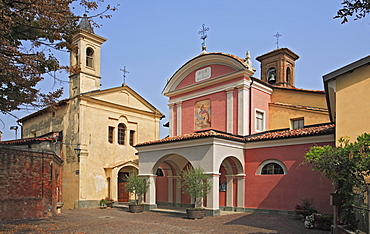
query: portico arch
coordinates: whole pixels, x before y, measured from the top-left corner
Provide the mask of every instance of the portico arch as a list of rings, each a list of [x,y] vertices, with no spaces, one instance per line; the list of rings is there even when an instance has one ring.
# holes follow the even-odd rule
[[[236,157],[232,156],[227,156],[222,161],[219,168],[220,177],[219,182],[220,185],[219,190],[219,206],[224,209],[228,211],[234,211],[240,208],[244,208],[244,195],[243,197],[244,189],[244,180],[245,176],[242,162]]]

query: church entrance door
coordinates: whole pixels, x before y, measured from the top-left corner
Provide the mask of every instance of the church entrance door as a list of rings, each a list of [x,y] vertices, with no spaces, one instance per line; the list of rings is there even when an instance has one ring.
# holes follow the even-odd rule
[[[126,190],[124,186],[127,184],[126,180],[126,176],[129,176],[129,172],[119,172],[118,175],[118,202],[129,202],[129,194]]]

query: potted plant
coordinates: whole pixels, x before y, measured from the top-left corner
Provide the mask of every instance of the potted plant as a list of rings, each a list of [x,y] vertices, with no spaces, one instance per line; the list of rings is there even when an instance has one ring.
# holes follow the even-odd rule
[[[181,177],[182,181],[180,183],[183,192],[191,197],[194,201],[194,208],[190,208],[186,209],[187,214],[188,218],[195,219],[203,218],[206,212],[202,205],[202,198],[205,198],[212,187],[211,183],[208,179],[208,175],[204,174],[204,169],[200,168],[201,167],[191,168],[192,169],[185,170],[181,173]]]
[[[318,212],[315,207],[315,205],[312,199],[305,198],[300,201],[300,204],[297,204],[295,207],[295,211],[297,215],[301,218],[305,219],[306,217],[307,216]]]
[[[149,189],[150,182],[149,180],[142,177],[139,177],[137,173],[134,171],[129,174],[129,176],[126,176],[126,181],[125,188],[127,192],[134,195],[135,198],[134,203],[129,204],[129,211],[133,213],[138,213],[143,212],[144,208],[144,205],[139,203],[139,198],[141,202],[142,196],[142,195],[146,193]]]
[[[100,200],[100,208],[104,209],[108,207],[110,208],[114,208],[113,207],[114,200],[113,199],[109,199],[108,197],[105,198]]]

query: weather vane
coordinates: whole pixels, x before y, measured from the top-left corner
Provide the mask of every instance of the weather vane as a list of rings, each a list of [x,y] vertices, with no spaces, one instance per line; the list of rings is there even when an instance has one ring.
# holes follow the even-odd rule
[[[277,46],[278,49],[279,47],[279,37],[282,36],[282,35],[277,32],[277,33],[273,36],[277,38],[277,42],[275,43]]]
[[[123,79],[124,77],[123,81],[123,85],[126,84],[126,73],[130,73],[126,70],[126,68],[124,65],[124,69],[121,69],[119,70],[123,72]]]
[[[206,40],[207,36],[206,32],[210,30],[209,29],[207,26],[206,28],[204,23],[202,26],[202,29],[197,33],[202,35],[201,36],[200,39],[203,40],[202,45],[202,51],[205,51],[206,49],[205,42],[205,38]]]

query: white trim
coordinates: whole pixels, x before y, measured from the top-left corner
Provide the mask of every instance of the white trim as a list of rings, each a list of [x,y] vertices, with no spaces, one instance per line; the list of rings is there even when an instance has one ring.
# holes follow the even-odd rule
[[[266,86],[258,82],[253,82],[252,87],[253,88],[254,88],[267,93],[270,94],[274,93],[273,92],[273,89]]]
[[[233,104],[233,100],[234,88],[231,89],[227,90],[226,91],[227,101],[226,105],[226,109],[227,113],[225,114],[227,115],[226,119],[226,123],[227,129],[226,131],[229,133],[233,133],[233,111],[234,109]]]
[[[261,141],[251,142],[247,142],[244,149],[264,148],[280,146],[292,145],[307,144],[311,144],[325,142],[335,142],[334,134],[328,134],[326,135],[312,136],[302,137],[283,139],[274,139]]]
[[[174,115],[173,111],[174,111],[173,107],[174,105],[172,104],[168,104],[169,108],[169,135],[170,137],[174,136]]]
[[[267,160],[266,160],[259,165],[256,172],[256,175],[262,175],[261,173],[264,166],[266,166],[266,165],[271,163],[275,163],[281,166],[283,170],[284,175],[288,174],[288,172],[287,168],[284,163],[278,160],[274,159],[269,159]],[[278,174],[270,174],[273,175],[280,175]]]
[[[241,136],[247,135],[249,134],[248,129],[248,120],[249,114],[248,116],[249,108],[249,100],[248,89],[249,87],[245,85],[241,86],[243,87],[238,88],[238,104],[237,102],[238,108],[238,121],[237,119],[238,127],[238,135],[243,135]]]
[[[250,79],[249,81],[247,81],[244,79],[239,81],[238,81],[220,86],[215,87],[210,89],[203,90],[187,95],[181,96],[181,97],[169,100],[169,104],[172,104],[180,101],[184,101],[189,100],[207,95],[223,91],[228,90],[235,87],[244,85],[248,87],[249,87],[251,83]]]
[[[266,112],[263,110],[256,108],[255,108],[254,112],[255,132],[261,132],[265,131],[266,127]],[[263,122],[262,130],[257,129],[257,112],[262,113],[263,115],[262,123]]]

